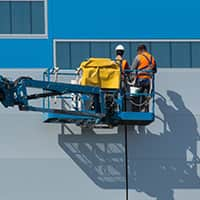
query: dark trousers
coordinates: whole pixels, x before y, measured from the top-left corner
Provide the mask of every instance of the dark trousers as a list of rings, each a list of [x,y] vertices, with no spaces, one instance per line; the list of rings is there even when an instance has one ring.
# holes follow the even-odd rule
[[[149,93],[150,91],[150,83],[151,85],[150,79],[139,79],[139,77],[136,81],[135,86],[141,88],[141,93]]]
[[[139,104],[137,105],[133,105],[132,109],[134,110],[132,111],[139,112],[144,109],[145,112],[149,112],[149,104],[142,105],[145,101],[147,98],[147,96],[145,96],[141,95],[141,96],[134,97],[133,100],[136,104]],[[150,79],[139,79],[139,78],[136,80],[135,87],[141,88],[140,93],[144,93],[149,94],[151,85],[151,83]]]

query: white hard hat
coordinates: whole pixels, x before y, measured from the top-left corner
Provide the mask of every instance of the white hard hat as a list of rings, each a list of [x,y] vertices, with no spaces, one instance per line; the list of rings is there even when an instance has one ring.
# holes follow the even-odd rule
[[[124,46],[120,44],[121,45],[117,45],[115,49],[115,51],[121,50],[122,51],[126,50],[125,49]]]

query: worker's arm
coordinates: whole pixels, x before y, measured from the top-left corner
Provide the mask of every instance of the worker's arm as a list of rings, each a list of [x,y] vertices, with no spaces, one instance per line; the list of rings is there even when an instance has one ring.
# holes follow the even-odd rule
[[[139,58],[140,57],[136,56],[132,64],[131,68],[132,70],[137,69],[137,68],[139,65]]]
[[[136,56],[132,64],[129,68],[130,70],[134,70],[138,68],[137,67],[139,66],[139,60],[138,56]],[[134,81],[135,77],[135,72],[131,72],[129,73],[128,74],[128,78],[130,82]]]
[[[157,64],[154,58],[154,64],[153,73],[157,73]]]

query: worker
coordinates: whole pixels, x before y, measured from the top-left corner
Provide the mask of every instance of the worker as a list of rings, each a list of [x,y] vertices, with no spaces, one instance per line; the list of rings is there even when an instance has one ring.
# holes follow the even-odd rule
[[[115,57],[116,62],[121,64],[122,66],[122,72],[124,72],[124,71],[129,69],[129,66],[127,60],[123,59],[123,57],[125,50],[124,46],[120,44],[121,45],[117,45],[115,49],[116,55],[116,59]]]
[[[156,61],[155,60],[153,56],[147,51],[147,47],[145,45],[141,45],[137,47],[137,55],[134,60],[132,65],[132,69],[135,70],[137,70],[136,75],[135,87],[141,87],[143,93],[146,89],[147,94],[148,93],[150,92],[151,82],[152,77],[152,73],[156,73],[157,71]]]
[[[155,60],[153,56],[147,51],[147,47],[145,45],[141,45],[137,47],[137,55],[134,60],[132,64],[132,69],[134,70],[138,70],[136,71],[135,82],[135,86],[139,88],[141,88],[141,93],[150,93],[152,77],[152,75],[156,73],[157,71],[156,61]],[[146,98],[147,97],[142,96],[139,101],[141,103],[142,101],[143,103]],[[148,106],[144,109],[147,111],[149,110]]]
[[[121,65],[121,70],[122,74],[121,79],[122,80],[121,84],[122,84],[121,86],[124,90],[126,87],[126,83],[129,76],[129,72],[126,72],[125,74],[125,70],[129,70],[129,68],[130,70],[129,65],[126,59],[123,58],[125,50],[124,46],[120,44],[116,46],[115,50],[116,54],[116,59],[115,57],[116,63],[117,63]]]

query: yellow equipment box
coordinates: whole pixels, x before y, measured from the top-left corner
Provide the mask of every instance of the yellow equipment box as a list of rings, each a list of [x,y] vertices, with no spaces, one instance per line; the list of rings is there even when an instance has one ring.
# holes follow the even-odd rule
[[[97,86],[103,89],[119,89],[120,85],[120,66],[110,59],[106,58],[90,58],[90,59],[84,62],[82,62],[80,68],[82,71],[81,85],[96,86]]]

